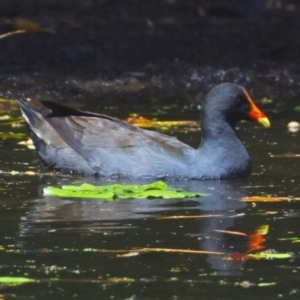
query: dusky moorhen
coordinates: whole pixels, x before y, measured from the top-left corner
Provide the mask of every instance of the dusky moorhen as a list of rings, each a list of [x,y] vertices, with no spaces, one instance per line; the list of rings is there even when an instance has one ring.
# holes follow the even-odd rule
[[[228,83],[222,83],[210,90],[205,99],[201,111],[201,126],[202,138],[200,147],[195,149],[167,135],[139,128],[119,119],[105,115],[73,109],[51,101],[42,101],[42,104],[50,110],[49,114],[44,115],[34,110],[22,101],[18,101],[23,115],[29,125],[32,141],[45,167],[57,170],[88,174],[95,174],[106,177],[153,178],[163,178],[218,179],[247,176],[251,171],[251,159],[245,147],[236,134],[235,127],[236,123],[241,120],[252,120],[267,128],[271,125],[265,114],[254,104],[246,90],[239,85]]]

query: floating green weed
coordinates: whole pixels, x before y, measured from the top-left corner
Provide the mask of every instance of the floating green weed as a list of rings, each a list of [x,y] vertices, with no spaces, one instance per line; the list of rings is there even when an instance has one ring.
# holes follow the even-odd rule
[[[161,181],[158,181],[151,184],[139,185],[132,185],[118,184],[102,186],[96,186],[91,184],[85,183],[79,186],[73,185],[64,185],[60,188],[48,186],[43,189],[44,196],[61,197],[88,198],[105,199],[111,201],[118,198],[121,199],[146,199],[161,198],[168,199],[193,198],[202,196],[198,193],[186,192],[180,190],[174,189],[169,188],[165,182]]]
[[[279,253],[271,251],[262,251],[260,252],[255,253],[251,254],[248,254],[248,256],[257,260],[264,259],[268,260],[273,259],[288,259],[292,257],[292,254],[288,253]]]
[[[0,125],[2,126],[6,125],[10,125],[14,123],[17,123],[24,122],[24,119],[21,117],[15,117],[8,115],[0,115]]]
[[[0,138],[3,139],[23,139],[28,136],[28,135],[24,133],[14,132],[0,132]]]
[[[20,285],[26,283],[36,282],[36,280],[24,277],[0,277],[0,284],[9,285],[13,286]]]

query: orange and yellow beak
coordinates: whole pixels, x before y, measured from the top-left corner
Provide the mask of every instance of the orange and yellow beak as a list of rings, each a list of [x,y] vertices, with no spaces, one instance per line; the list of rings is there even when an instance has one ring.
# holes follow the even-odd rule
[[[254,103],[246,89],[244,89],[244,92],[248,101],[250,105],[250,109],[249,114],[250,119],[258,123],[264,127],[270,127],[271,125],[269,120],[267,117]]]

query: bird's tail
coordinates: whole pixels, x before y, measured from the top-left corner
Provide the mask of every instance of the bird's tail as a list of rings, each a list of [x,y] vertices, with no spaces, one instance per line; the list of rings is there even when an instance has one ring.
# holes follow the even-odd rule
[[[23,101],[21,100],[17,100],[18,103],[21,109],[22,114],[29,126],[32,131],[36,132],[37,128],[41,127],[42,125],[45,121],[43,116],[38,112],[29,106]]]
[[[22,114],[29,126],[30,130],[34,135],[43,140],[44,131],[46,131],[47,127],[48,126],[49,126],[45,120],[44,116],[29,106],[24,102],[18,99],[18,103],[21,109]],[[32,134],[31,135],[33,138]]]

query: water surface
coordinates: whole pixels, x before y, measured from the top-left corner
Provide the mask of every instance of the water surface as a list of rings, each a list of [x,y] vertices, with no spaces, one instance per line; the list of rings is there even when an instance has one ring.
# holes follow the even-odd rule
[[[78,184],[84,181],[100,184],[108,184],[100,179],[53,175],[46,172],[41,168],[35,152],[18,143],[17,139],[1,139],[0,212],[1,241],[0,276],[23,277],[31,278],[38,281],[17,286],[2,285],[0,293],[4,298],[25,299],[71,299],[75,298],[92,299],[232,299],[238,296],[247,299],[273,299],[299,296],[299,251],[300,229],[299,225],[300,210],[299,201],[259,203],[241,201],[244,197],[261,196],[299,197],[299,157],[272,157],[271,153],[282,155],[299,153],[299,133],[289,133],[286,128],[292,108],[283,103],[280,109],[274,104],[263,106],[272,121],[272,128],[265,129],[251,123],[240,123],[238,132],[253,157],[253,173],[249,178],[237,180],[168,182],[172,186],[209,194],[209,196],[195,199],[173,200],[117,200],[113,202],[84,199],[50,198],[42,196],[42,189],[45,185]],[[290,253],[293,258],[266,260],[229,260],[225,258],[235,253],[246,254],[249,250],[249,236],[265,225],[270,227],[262,244],[264,249],[280,253]],[[199,142],[199,131],[183,132],[172,129],[171,133],[195,147]],[[176,115],[176,110],[168,110],[163,119],[183,119],[182,115]],[[1,131],[27,132],[25,127],[14,128],[2,126]],[[184,250],[210,251],[211,254],[188,253]],[[178,252],[153,251],[158,248],[178,249]],[[135,253],[129,251],[144,248],[149,250]],[[247,235],[230,234],[225,231],[241,232]],[[151,112],[152,107],[143,109]],[[21,173],[12,174],[13,170]]]

